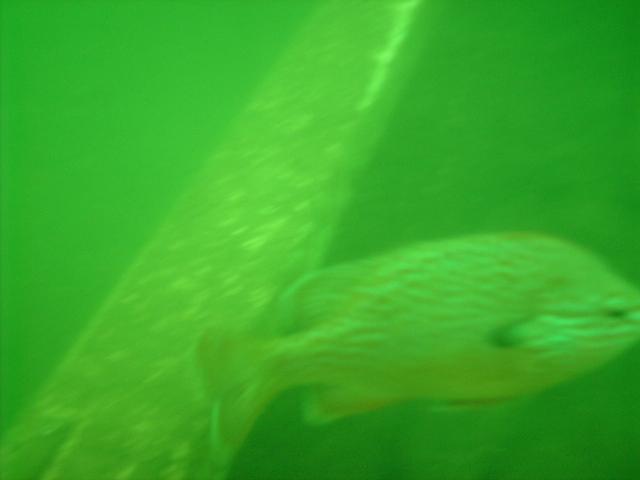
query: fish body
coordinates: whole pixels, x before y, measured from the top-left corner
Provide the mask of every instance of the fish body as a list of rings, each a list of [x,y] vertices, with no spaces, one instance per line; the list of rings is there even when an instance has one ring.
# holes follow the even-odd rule
[[[226,381],[210,381],[211,389],[227,400],[215,404],[221,441],[240,442],[265,404],[278,392],[294,386],[308,385],[311,392],[307,410],[310,419],[333,419],[414,398],[427,398],[444,402],[481,404],[502,401],[539,391],[603,364],[636,341],[640,334],[640,291],[610,270],[599,258],[577,245],[545,235],[529,233],[508,233],[480,235],[416,244],[380,256],[333,267],[307,275],[288,288],[281,297],[282,322],[291,326],[290,331],[280,337],[265,339],[243,339],[211,331],[201,347],[201,360],[208,378],[220,378],[218,369],[227,370]]]

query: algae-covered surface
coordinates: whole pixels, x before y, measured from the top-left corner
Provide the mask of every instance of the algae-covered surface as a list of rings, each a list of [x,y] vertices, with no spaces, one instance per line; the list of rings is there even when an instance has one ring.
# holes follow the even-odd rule
[[[2,79],[2,376],[3,474],[9,479],[208,478],[208,402],[201,390],[193,353],[203,327],[218,321],[251,331],[280,287],[310,268],[366,257],[410,242],[501,230],[540,230],[573,240],[596,252],[631,282],[640,285],[640,117],[639,10],[635,2],[461,2],[430,1],[278,2],[159,2],[154,4],[8,2],[3,6]],[[422,399],[322,425],[307,425],[300,411],[305,390],[286,391],[271,403],[225,470],[233,479],[436,479],[441,480],[640,479],[640,348],[636,346],[596,371],[517,402],[469,409],[439,408]]]

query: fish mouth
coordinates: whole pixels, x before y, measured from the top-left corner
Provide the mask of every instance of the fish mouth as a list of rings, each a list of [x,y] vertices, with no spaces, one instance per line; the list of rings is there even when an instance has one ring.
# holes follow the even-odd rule
[[[640,305],[636,307],[629,310],[629,314],[628,316],[631,321],[635,322],[640,323]]]

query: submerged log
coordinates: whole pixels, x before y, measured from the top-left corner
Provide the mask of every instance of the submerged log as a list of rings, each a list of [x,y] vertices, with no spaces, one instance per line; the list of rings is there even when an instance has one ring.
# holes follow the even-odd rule
[[[201,465],[206,457],[207,404],[200,390],[192,354],[203,329],[218,321],[246,331],[258,328],[262,312],[283,284],[318,263],[349,195],[349,180],[365,160],[377,133],[384,127],[386,115],[411,57],[405,52],[412,19],[419,10],[420,0],[373,2],[366,0],[336,0],[322,3],[232,128],[226,141],[202,170],[162,226],[30,406],[5,439],[2,449],[2,472],[7,480],[187,479],[208,476]]]

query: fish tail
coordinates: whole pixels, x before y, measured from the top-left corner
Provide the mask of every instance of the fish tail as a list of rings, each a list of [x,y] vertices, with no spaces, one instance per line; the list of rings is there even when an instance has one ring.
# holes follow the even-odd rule
[[[197,353],[207,392],[212,403],[210,423],[210,444],[212,460],[220,469],[228,468],[229,462],[248,434],[256,420],[276,394],[282,390],[272,372],[268,352],[268,341],[252,338],[245,335],[220,329],[210,329],[202,335]]]

